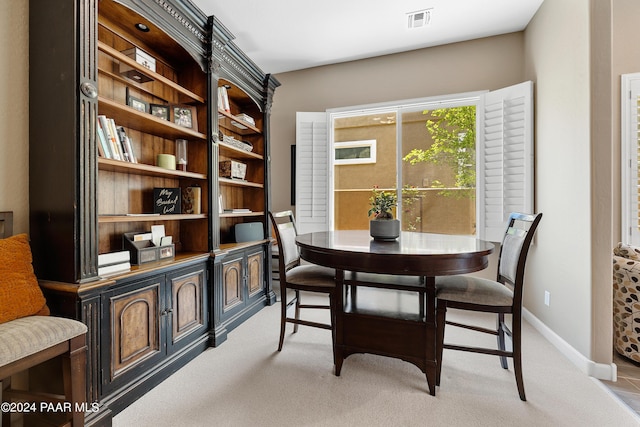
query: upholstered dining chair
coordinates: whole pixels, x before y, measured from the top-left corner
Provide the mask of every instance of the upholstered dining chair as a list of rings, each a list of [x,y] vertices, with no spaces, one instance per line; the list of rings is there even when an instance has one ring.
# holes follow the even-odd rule
[[[443,349],[466,351],[499,356],[503,368],[508,370],[507,357],[513,358],[515,377],[520,399],[526,401],[522,372],[521,343],[521,318],[525,265],[531,241],[541,219],[542,213],[534,215],[518,213],[511,213],[507,229],[503,238],[499,255],[496,281],[470,276],[449,276],[436,278],[437,316],[437,347],[438,367],[437,384],[439,384],[442,364]],[[448,344],[444,343],[445,325],[450,325],[497,336],[497,349]],[[497,317],[497,325],[495,330],[479,326],[446,321],[446,313],[448,308],[481,312],[495,313]],[[513,350],[507,350],[505,343],[505,335],[511,337]],[[505,322],[505,314],[511,314],[511,330]]]
[[[335,270],[325,267],[312,264],[302,264],[298,247],[295,242],[297,231],[293,211],[284,211],[280,212],[268,212],[274,230],[279,252],[279,275],[281,299],[281,319],[278,352],[283,346],[286,324],[291,322],[294,326],[293,332],[296,333],[299,325],[328,329],[332,330],[334,312],[332,308],[335,301],[336,286],[335,281]],[[330,323],[324,323],[300,318],[301,309],[331,309],[330,316]],[[300,291],[327,294],[329,300],[327,304],[302,304]],[[293,318],[287,313],[294,306]],[[293,296],[289,297],[289,290],[293,291]]]

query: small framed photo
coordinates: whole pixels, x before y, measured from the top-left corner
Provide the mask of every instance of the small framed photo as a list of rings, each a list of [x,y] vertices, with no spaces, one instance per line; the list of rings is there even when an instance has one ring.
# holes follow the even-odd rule
[[[154,116],[163,120],[169,121],[170,117],[170,108],[168,105],[160,104],[150,104],[150,113]]]
[[[173,122],[177,125],[195,130],[197,130],[197,112],[196,107],[192,106],[184,105],[172,105]]]
[[[127,98],[127,105],[136,110],[144,113],[148,113],[149,111],[149,104],[146,102],[138,98],[128,95]]]

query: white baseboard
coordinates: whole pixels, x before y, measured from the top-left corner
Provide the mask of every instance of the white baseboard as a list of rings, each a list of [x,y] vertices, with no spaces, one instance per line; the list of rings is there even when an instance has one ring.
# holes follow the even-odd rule
[[[603,380],[616,381],[617,377],[617,367],[614,363],[608,364],[597,363],[587,358],[579,352],[548,327],[530,312],[523,308],[523,318],[527,321],[546,339],[553,345],[582,372],[597,379]]]

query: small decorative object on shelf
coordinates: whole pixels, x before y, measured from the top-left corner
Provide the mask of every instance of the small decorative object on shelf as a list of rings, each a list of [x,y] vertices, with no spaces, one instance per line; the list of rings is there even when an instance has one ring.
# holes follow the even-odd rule
[[[371,206],[368,212],[368,216],[376,215],[370,222],[370,234],[376,241],[394,241],[400,236],[400,221],[393,218],[392,208],[397,205],[397,195],[393,192],[379,190],[375,185],[370,201]]]
[[[240,149],[250,152],[253,150],[253,146],[250,142],[240,141],[230,136],[224,135],[223,134],[221,140],[225,143]]]
[[[154,58],[145,52],[135,47],[133,48],[122,51],[123,54],[131,58],[144,67],[154,72],[156,71],[156,62]],[[139,83],[145,83],[143,82],[153,81],[153,79],[134,68],[126,64],[120,63],[120,74],[121,74]]]
[[[183,139],[176,139],[176,161],[178,170],[185,171],[187,170],[187,140]]]
[[[246,164],[232,160],[225,160],[219,162],[219,175],[222,177],[236,179],[245,180],[247,166]]]
[[[150,104],[150,114],[151,114],[156,117],[163,120],[169,121],[170,117],[170,112],[169,107],[168,105],[160,104]]]
[[[174,170],[176,169],[176,159],[174,155],[168,154],[158,154],[156,164],[157,166],[165,169]]]
[[[180,188],[154,188],[153,192],[154,202],[154,213],[159,213],[160,215],[175,214],[181,214],[181,193]]]
[[[192,106],[184,105],[175,105],[172,107],[173,117],[173,121],[176,125],[195,130],[199,129],[198,128],[197,123],[197,119],[196,108]]]
[[[201,188],[196,186],[192,187],[187,187],[182,190],[182,213],[189,214],[201,214]]]

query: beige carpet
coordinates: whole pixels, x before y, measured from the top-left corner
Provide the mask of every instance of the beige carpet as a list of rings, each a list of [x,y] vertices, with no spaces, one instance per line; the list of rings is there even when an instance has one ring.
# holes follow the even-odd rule
[[[435,397],[429,395],[425,377],[417,367],[403,361],[372,355],[353,355],[345,360],[340,378],[333,375],[330,331],[301,327],[297,334],[292,335],[290,325],[282,353],[276,352],[279,329],[279,304],[266,308],[232,332],[220,347],[209,349],[115,417],[113,427],[178,426],[498,426],[639,426],[640,421],[599,383],[580,372],[527,323],[524,328],[524,379],[528,402],[519,401],[512,369],[502,370],[496,357],[445,350],[441,384]],[[447,328],[447,342],[460,338],[483,343],[468,332]],[[450,311],[451,318],[466,319],[468,314]],[[479,318],[491,327],[494,318],[484,316]],[[487,337],[489,346],[495,341]]]

